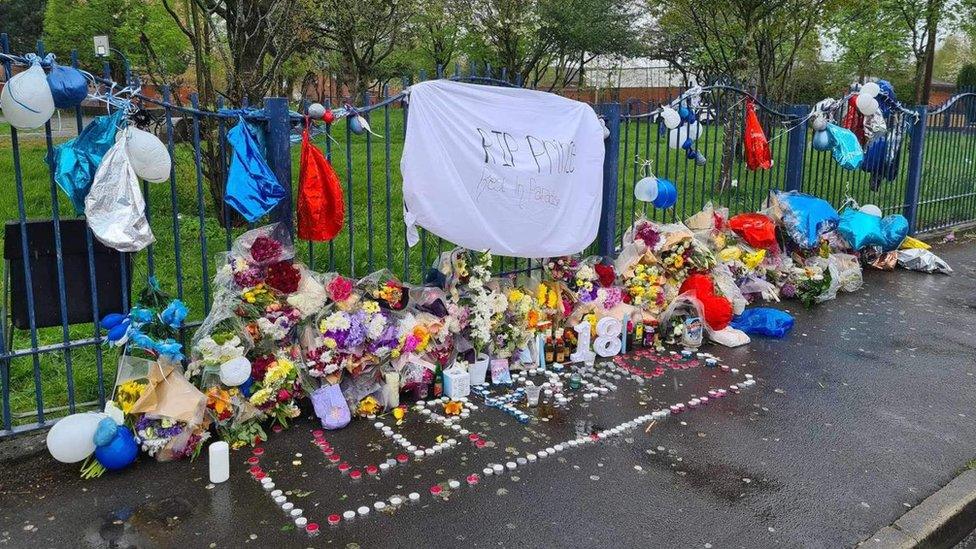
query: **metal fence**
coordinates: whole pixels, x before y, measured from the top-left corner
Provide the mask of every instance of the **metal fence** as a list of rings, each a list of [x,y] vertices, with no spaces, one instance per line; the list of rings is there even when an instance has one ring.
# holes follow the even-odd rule
[[[6,187],[0,206],[7,222],[0,331],[0,438],[43,427],[67,413],[102,407],[113,381],[118,352],[107,348],[97,320],[109,312],[126,309],[134,293],[152,277],[191,308],[190,322],[182,335],[184,345],[211,305],[210,282],[235,237],[250,228],[222,206],[229,152],[226,133],[239,113],[202,108],[194,95],[190,107],[176,106],[164,88],[161,101],[134,95],[133,100],[156,113],[154,126],[174,161],[168,183],[143,184],[148,219],[158,241],[142,253],[112,255],[99,245],[81,220],[71,224],[71,204],[56,185],[48,156],[66,137],[46,123],[43,131],[29,135],[11,128],[0,139],[0,179]],[[905,213],[919,232],[976,219],[974,94],[963,94],[931,112],[918,108],[919,117],[898,112],[889,117],[888,128],[902,128],[903,136],[885,145],[900,163],[891,180],[878,181],[865,171],[841,171],[828,154],[810,149],[811,133],[803,122],[807,106],[773,106],[759,100],[757,111],[771,141],[774,163],[770,170],[749,172],[740,156],[745,90],[725,87],[704,94],[698,150],[708,159],[702,166],[686,159],[683,149],[672,149],[657,120],[647,114],[658,106],[634,101],[594,105],[609,127],[604,168],[604,199],[599,235],[586,253],[613,256],[625,231],[639,215],[659,220],[683,219],[710,201],[737,212],[759,209],[770,189],[801,189],[840,205],[847,196],[878,205],[886,212]],[[332,162],[344,186],[347,214],[343,231],[327,245],[297,241],[296,257],[316,271],[337,271],[354,278],[385,267],[405,281],[419,284],[437,255],[454,245],[422,230],[420,245],[406,247],[399,166],[410,106],[385,88],[379,97],[365,96],[356,101],[378,136],[353,134],[345,123],[331,125],[315,140]],[[292,223],[292,201],[297,188],[297,136],[303,121],[283,98],[270,98],[246,117],[266,128],[267,160],[290,193],[269,218]],[[676,182],[680,199],[675,208],[661,212],[633,199],[634,184],[648,171]],[[453,79],[509,86],[507,75],[485,69],[454,70]],[[499,273],[530,270],[539,262],[498,257],[495,270]],[[78,134],[87,122],[81,108],[59,114]],[[38,246],[37,227],[48,227],[50,247]],[[79,303],[89,305],[84,319],[72,315]],[[16,302],[26,309],[26,316],[16,321]],[[5,60],[2,81],[10,78],[12,66]],[[117,308],[105,308],[114,296]],[[0,42],[7,53],[6,36]]]

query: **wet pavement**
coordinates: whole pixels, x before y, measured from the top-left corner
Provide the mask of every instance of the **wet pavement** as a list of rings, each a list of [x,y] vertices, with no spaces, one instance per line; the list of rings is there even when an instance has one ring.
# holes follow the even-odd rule
[[[421,411],[411,409],[400,426],[391,418],[357,422],[316,442],[313,423],[305,418],[285,432],[274,434],[255,464],[246,463],[251,450],[233,451],[231,481],[217,486],[209,485],[205,458],[193,463],[155,463],[144,459],[126,471],[88,482],[77,479],[77,467],[54,463],[45,452],[0,464],[0,544],[15,547],[307,547],[311,546],[636,547],[849,547],[892,521],[954,477],[976,453],[976,245],[969,242],[937,250],[956,271],[952,277],[906,272],[866,272],[866,287],[806,312],[790,303],[798,322],[786,340],[758,340],[742,350],[708,348],[739,374],[699,365],[682,370],[670,369],[641,385],[629,378],[601,378],[617,388],[588,403],[577,393],[566,407],[543,406],[529,425],[473,397],[479,408],[458,423],[468,432],[424,423]],[[589,435],[629,422],[656,409],[744,381],[746,373],[756,376],[757,385],[656,422],[643,421],[617,435],[593,441]],[[247,470],[259,466],[308,520],[322,527],[316,538],[299,530]],[[445,449],[371,474],[367,470],[404,451],[381,431],[384,425],[420,448],[436,446]],[[369,513],[330,527],[328,517],[363,507]],[[657,366],[652,356],[627,361],[647,371]],[[364,475],[357,481],[338,469],[343,461]],[[565,448],[543,458],[539,451],[559,444]],[[493,465],[503,465],[503,474],[484,474]],[[322,448],[342,458],[334,463]]]

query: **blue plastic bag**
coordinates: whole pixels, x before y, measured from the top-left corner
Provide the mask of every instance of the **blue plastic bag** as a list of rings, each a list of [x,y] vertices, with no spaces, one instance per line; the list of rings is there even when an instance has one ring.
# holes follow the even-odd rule
[[[794,320],[791,315],[783,311],[771,308],[760,307],[745,310],[731,321],[731,326],[750,335],[759,335],[776,338],[782,338],[793,328]]]
[[[839,218],[835,209],[825,200],[795,191],[776,192],[775,196],[783,211],[783,223],[791,239],[802,248],[809,249],[817,246],[821,235],[837,227]]]
[[[256,138],[259,129],[253,127],[242,119],[227,134],[227,140],[233,149],[226,187],[225,202],[236,210],[248,221],[253,223],[270,211],[287,194],[268,165]]]
[[[879,217],[853,209],[845,209],[841,214],[837,231],[854,250],[860,250],[867,246],[883,246],[885,242],[882,230],[882,221]]]
[[[882,247],[883,251],[889,251],[896,250],[908,235],[910,229],[908,221],[905,217],[899,214],[895,214],[884,217],[881,221],[882,241]]]
[[[83,215],[85,208],[85,198],[88,194],[92,184],[94,176],[103,157],[115,143],[115,136],[123,116],[123,111],[119,110],[112,114],[98,117],[88,124],[77,137],[55,147],[49,160],[55,172],[55,181],[72,202],[76,214]]]
[[[88,81],[82,72],[75,68],[62,66],[53,63],[49,73],[47,79],[53,98],[55,106],[59,108],[69,108],[78,106],[85,100],[88,94]]]
[[[836,162],[843,168],[849,170],[854,170],[861,166],[864,159],[864,153],[858,140],[856,135],[849,130],[833,124],[828,124],[827,129],[832,138],[833,144],[832,154]]]

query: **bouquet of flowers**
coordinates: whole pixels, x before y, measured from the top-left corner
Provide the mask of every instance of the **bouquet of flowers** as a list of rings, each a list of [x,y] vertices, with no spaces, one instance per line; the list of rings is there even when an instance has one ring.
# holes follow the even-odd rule
[[[384,269],[371,274],[359,281],[358,285],[362,290],[363,297],[371,299],[384,308],[399,311],[405,309],[409,301],[407,288],[388,270]]]

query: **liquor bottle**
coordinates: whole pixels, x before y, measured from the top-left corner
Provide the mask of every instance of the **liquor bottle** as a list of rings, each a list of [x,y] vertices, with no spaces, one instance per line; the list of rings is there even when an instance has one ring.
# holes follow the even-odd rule
[[[565,342],[562,336],[559,336],[555,342],[555,361],[559,363],[565,362],[566,358],[566,351]]]
[[[439,364],[436,366],[435,377],[433,388],[433,397],[438,398],[443,394],[443,372]]]
[[[644,335],[645,331],[644,327],[643,322],[639,321],[635,323],[633,333],[632,342],[629,348],[636,348],[644,346]]]
[[[551,364],[554,360],[554,342],[550,332],[550,335],[547,336],[544,348],[545,348],[545,357],[546,363]]]

